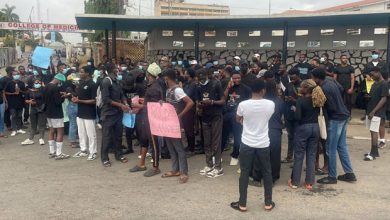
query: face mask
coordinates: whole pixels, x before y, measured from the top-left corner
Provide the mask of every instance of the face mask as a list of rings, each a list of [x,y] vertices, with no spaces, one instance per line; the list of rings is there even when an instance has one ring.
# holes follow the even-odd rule
[[[41,88],[41,84],[34,84],[34,88],[38,89]]]
[[[201,86],[202,84],[203,86],[208,84],[209,80],[206,80],[206,81],[202,83],[203,82],[200,82]]]
[[[33,72],[33,69],[28,69],[28,72]]]
[[[34,70],[33,73],[34,76],[38,76],[39,75],[38,71]]]
[[[122,72],[123,71],[126,71],[127,69],[127,67],[121,67]]]
[[[377,54],[373,54],[372,57],[372,59],[378,59],[379,57],[379,55]]]
[[[76,67],[71,67],[72,70],[76,70]]]
[[[322,57],[320,59],[321,64],[322,62],[323,64],[326,60],[326,58]]]
[[[117,80],[120,81],[123,79],[123,75],[119,74],[118,76],[117,74]]]
[[[87,65],[90,66],[93,64],[91,62],[87,62]]]
[[[46,70],[42,70],[42,74],[45,75],[47,74],[47,71]]]
[[[17,75],[13,75],[13,79],[15,80],[19,80],[20,79],[20,75],[19,74]]]
[[[213,64],[214,65],[218,65],[218,61],[214,61]]]
[[[240,67],[239,66],[235,66],[235,70],[238,71],[240,71]]]
[[[176,62],[172,62],[172,66],[176,66]]]
[[[141,70],[143,70],[143,67],[144,66],[140,65],[137,67]]]
[[[182,66],[181,65],[184,63],[182,61],[178,61],[178,65]]]

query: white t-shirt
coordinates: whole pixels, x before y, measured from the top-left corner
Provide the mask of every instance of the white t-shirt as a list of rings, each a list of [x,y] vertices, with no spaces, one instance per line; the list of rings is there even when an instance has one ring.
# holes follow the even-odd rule
[[[174,90],[175,95],[174,93],[175,97],[175,101],[179,101],[185,97],[187,96],[187,95],[182,88],[178,87]],[[172,89],[167,89],[166,94],[170,94],[168,93],[173,89],[175,88],[170,88]]]
[[[244,144],[254,148],[265,148],[269,147],[270,143],[268,132],[268,124],[269,120],[274,113],[275,105],[272,101],[266,99],[256,100],[251,100],[242,101],[239,105],[237,111],[237,115],[243,117],[243,129],[242,136],[241,140]]]

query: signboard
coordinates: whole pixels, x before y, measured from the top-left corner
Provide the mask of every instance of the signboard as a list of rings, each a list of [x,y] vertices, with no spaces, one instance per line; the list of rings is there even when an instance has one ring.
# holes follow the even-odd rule
[[[64,32],[85,33],[93,33],[96,31],[92,30],[80,30],[78,26],[77,25],[69,24],[57,24],[37,23],[33,23],[13,22],[0,22],[0,29],[11,30],[24,30],[33,31],[54,32]]]
[[[50,63],[50,56],[52,56],[53,50],[54,49],[42,47],[36,47],[33,53],[32,58],[32,65],[45,69],[46,69],[49,67]]]
[[[181,132],[179,120],[175,108],[171,104],[167,103],[149,102],[147,104],[148,118],[152,135],[175,138],[181,138]]]

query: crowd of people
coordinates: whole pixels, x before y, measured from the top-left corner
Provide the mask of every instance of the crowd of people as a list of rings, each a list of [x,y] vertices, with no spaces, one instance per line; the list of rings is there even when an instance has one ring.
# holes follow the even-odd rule
[[[341,55],[339,66],[330,62],[326,53],[309,61],[304,53],[300,55],[299,63],[288,70],[286,65],[282,64],[280,54],[273,55],[271,63],[261,62],[259,54],[255,54],[250,62],[237,56],[225,64],[219,64],[218,59],[209,53],[207,62],[202,65],[196,60],[185,60],[167,57],[162,57],[157,63],[139,62],[135,64],[129,59],[104,58],[96,67],[92,59],[84,66],[74,63],[69,65],[59,62],[55,68],[52,63],[47,69],[32,66],[6,67],[6,75],[1,78],[0,89],[0,137],[6,137],[6,127],[11,137],[27,133],[23,127],[29,125],[29,136],[20,145],[31,145],[35,143],[34,136],[39,135],[38,143],[45,146],[46,138],[49,146],[49,157],[56,160],[67,159],[71,156],[63,152],[64,133],[71,147],[80,149],[73,157],[86,157],[88,161],[97,159],[98,153],[96,129],[102,129],[100,157],[103,166],[111,167],[109,152],[114,153],[114,159],[123,163],[129,162],[125,155],[134,152],[133,146],[136,142],[140,145],[139,161],[129,172],[144,172],[144,177],[150,177],[161,173],[159,166],[160,159],[171,159],[173,169],[162,174],[162,178],[177,177],[180,183],[185,183],[189,180],[187,158],[197,154],[205,154],[205,166],[199,173],[208,177],[224,176],[221,155],[232,147],[230,166],[239,165],[239,201],[231,203],[231,207],[240,211],[246,211],[247,190],[248,184],[257,185],[262,181],[264,186],[265,210],[272,210],[275,206],[272,197],[272,186],[280,177],[281,163],[291,163],[292,173],[287,185],[293,189],[299,188],[304,159],[306,155],[304,188],[312,190],[316,175],[324,176],[316,182],[322,184],[335,184],[339,181],[352,182],[356,181],[346,141],[347,124],[350,119],[353,95],[358,94],[355,102],[366,109],[365,119],[372,136],[371,150],[363,156],[365,161],[372,161],[379,157],[379,149],[387,146],[384,138],[385,122],[389,115],[390,107],[386,63],[379,59],[378,52],[373,50],[371,62],[366,65],[363,80],[358,88],[354,71],[346,55]],[[184,138],[159,137],[151,134],[146,105],[151,102],[169,103],[175,107]],[[123,114],[136,114],[135,127],[123,127]],[[285,127],[288,134],[287,156],[282,159],[282,131]],[[345,174],[337,175],[337,152]],[[151,156],[152,168],[147,169],[146,159]],[[321,152],[324,158],[322,167],[319,163]],[[48,127],[48,137],[43,136]],[[323,117],[327,123],[321,123]]]

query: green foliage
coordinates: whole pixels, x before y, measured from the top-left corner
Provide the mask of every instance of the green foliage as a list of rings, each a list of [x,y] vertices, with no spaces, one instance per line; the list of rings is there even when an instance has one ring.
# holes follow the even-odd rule
[[[4,40],[3,42],[5,47],[15,47],[15,41],[13,37],[9,35],[7,35]]]
[[[5,4],[5,8],[1,9],[1,11],[2,15],[0,16],[2,19],[6,19],[3,21],[12,22],[20,22],[20,20],[19,15],[18,15],[12,11],[14,11],[16,7],[14,6],[10,6],[7,4]]]

